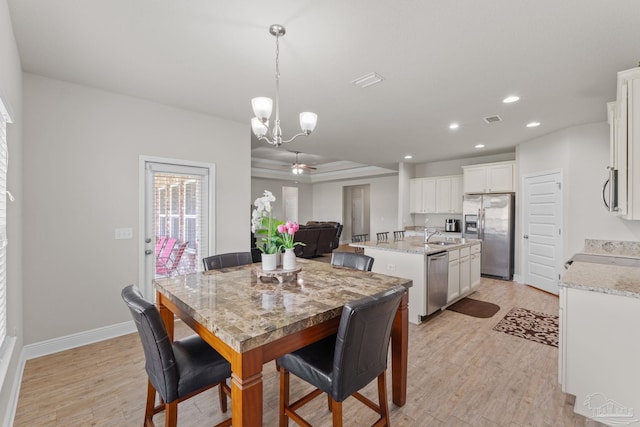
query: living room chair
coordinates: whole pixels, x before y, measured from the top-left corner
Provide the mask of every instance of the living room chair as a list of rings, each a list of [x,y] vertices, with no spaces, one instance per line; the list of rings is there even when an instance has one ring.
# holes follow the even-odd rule
[[[215,255],[203,258],[204,270],[206,271],[243,265],[250,264],[254,262],[251,252],[236,252],[232,253],[228,253]]]
[[[322,393],[327,393],[334,426],[342,426],[342,403],[348,396],[353,396],[378,413],[380,417],[374,426],[389,426],[389,416],[386,387],[386,373],[388,348],[393,322],[401,299],[406,290],[403,286],[398,286],[387,291],[346,304],[343,309],[337,334],[328,337],[277,359],[280,369],[280,403],[279,418],[281,427],[287,426],[289,418],[301,425],[311,425],[295,411]],[[293,403],[289,403],[290,372],[317,388]],[[378,382],[378,405],[361,395],[358,391],[377,378]]]
[[[227,412],[227,395],[230,395],[230,390],[226,383],[231,374],[231,366],[222,356],[197,335],[177,341],[171,342],[160,314],[155,305],[144,299],[138,288],[130,284],[122,290],[121,296],[131,312],[141,340],[146,360],[145,367],[148,377],[148,391],[143,426],[153,426],[153,415],[165,410],[165,427],[174,427],[177,423],[178,403],[214,386],[219,385],[219,398],[222,412]],[[232,425],[230,418],[215,426],[219,427]],[[160,396],[160,403],[156,407],[156,391]]]
[[[335,266],[339,266],[366,271],[371,271],[374,261],[373,257],[362,254],[355,253],[349,252],[333,252],[331,262],[331,264]]]

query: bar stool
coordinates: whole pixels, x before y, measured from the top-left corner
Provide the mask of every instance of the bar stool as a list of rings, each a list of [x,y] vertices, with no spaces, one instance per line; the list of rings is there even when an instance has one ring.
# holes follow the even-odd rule
[[[404,240],[404,230],[399,230],[401,231],[395,231],[393,232],[394,238],[394,240]]]
[[[380,242],[387,242],[388,240],[388,232],[380,232],[378,233],[377,234],[377,241]]]
[[[357,235],[352,235],[352,243],[363,243],[367,241],[368,239],[368,234],[355,234]],[[355,253],[364,253],[364,248],[355,247]]]

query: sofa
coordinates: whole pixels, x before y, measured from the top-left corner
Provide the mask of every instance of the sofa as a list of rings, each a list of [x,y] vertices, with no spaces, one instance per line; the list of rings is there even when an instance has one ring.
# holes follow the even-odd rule
[[[295,236],[294,241],[304,243],[304,246],[296,246],[294,251],[298,257],[309,258],[318,257],[331,252],[339,246],[339,241],[343,226],[339,222],[325,221],[308,221],[305,225],[301,225]]]

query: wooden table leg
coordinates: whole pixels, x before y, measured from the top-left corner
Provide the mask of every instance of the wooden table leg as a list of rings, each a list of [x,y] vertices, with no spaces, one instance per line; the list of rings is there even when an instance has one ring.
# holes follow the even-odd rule
[[[392,353],[392,399],[394,404],[400,407],[406,403],[407,375],[408,353],[408,292],[406,292],[402,299],[394,320],[391,339]]]
[[[263,361],[261,348],[259,348],[243,353],[234,353],[232,359],[231,393],[232,407],[232,426],[257,427],[262,426],[263,404],[263,390],[262,371]]]
[[[163,296],[160,292],[156,292],[156,301],[159,312],[162,319],[164,323],[170,340],[173,341],[174,339],[174,313],[166,307],[163,303]]]

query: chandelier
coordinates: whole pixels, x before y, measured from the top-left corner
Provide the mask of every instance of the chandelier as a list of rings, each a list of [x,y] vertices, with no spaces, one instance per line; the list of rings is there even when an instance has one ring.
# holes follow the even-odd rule
[[[303,135],[308,136],[314,129],[317,123],[317,114],[310,112],[303,112],[299,114],[301,132],[287,140],[283,140],[280,124],[279,111],[279,38],[283,36],[286,32],[285,28],[281,25],[275,24],[270,26],[269,32],[276,37],[276,71],[275,75],[276,83],[275,112],[275,120],[271,133],[271,138],[266,136],[269,131],[269,119],[272,112],[273,102],[271,98],[263,97],[257,97],[252,99],[252,108],[255,116],[251,121],[252,130],[257,138],[277,147],[281,145],[292,141],[299,136]]]

